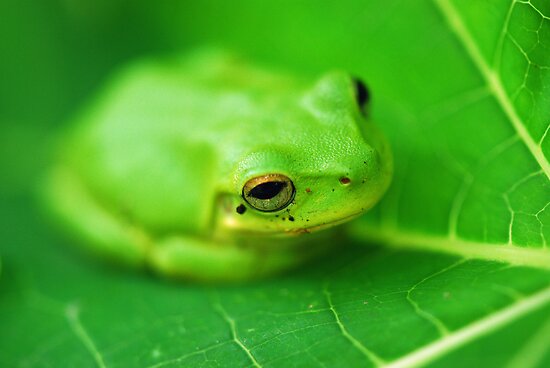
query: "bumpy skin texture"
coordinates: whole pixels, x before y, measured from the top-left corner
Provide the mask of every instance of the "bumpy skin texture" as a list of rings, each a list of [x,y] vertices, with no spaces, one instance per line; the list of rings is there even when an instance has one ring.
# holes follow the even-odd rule
[[[47,193],[51,206],[88,248],[107,257],[138,265],[147,265],[164,274],[206,280],[230,280],[257,277],[299,264],[327,247],[325,233],[316,231],[348,220],[366,211],[378,201],[390,182],[392,165],[387,143],[359,106],[354,81],[347,73],[335,71],[310,81],[255,67],[235,57],[217,52],[202,52],[190,57],[165,61],[144,61],[126,68],[81,116],[67,136],[63,137],[60,158],[49,178]],[[265,174],[280,174],[289,177],[295,188],[294,200],[285,209],[262,213],[250,206],[242,197],[243,187],[248,180]]]

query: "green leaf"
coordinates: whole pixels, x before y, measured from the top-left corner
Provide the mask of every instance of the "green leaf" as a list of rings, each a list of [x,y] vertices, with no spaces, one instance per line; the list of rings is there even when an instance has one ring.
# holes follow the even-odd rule
[[[512,1],[508,3],[468,4],[461,2],[456,5],[446,0],[440,0],[435,3],[455,42],[450,41],[442,55],[434,58],[437,64],[449,66],[439,71],[448,75],[435,79],[453,86],[465,79],[474,81],[472,85],[448,97],[437,96],[434,103],[416,109],[408,120],[402,120],[394,132],[393,139],[397,157],[396,179],[392,189],[381,206],[375,220],[356,230],[368,238],[391,243],[398,246],[428,248],[519,264],[550,268],[550,119],[550,25],[548,4]],[[452,53],[457,47],[464,54],[459,59]]]
[[[11,130],[18,134],[0,134],[0,170],[8,178],[0,183],[2,231],[0,289],[0,366],[110,367],[247,366],[277,367],[300,366],[448,366],[541,367],[550,365],[550,191],[548,163],[550,156],[550,19],[550,6],[542,1],[369,2],[264,2],[242,0],[233,2],[207,1],[195,4],[174,3],[135,4],[133,22],[114,27],[112,35],[123,29],[155,35],[158,46],[214,42],[246,53],[252,58],[313,74],[338,65],[368,80],[373,97],[371,116],[386,132],[394,148],[396,167],[394,185],[379,207],[353,228],[356,240],[344,240],[335,255],[284,276],[241,285],[209,286],[161,281],[144,273],[136,273],[88,260],[52,230],[37,209],[25,186],[35,181],[40,166],[30,158],[41,157],[34,133],[25,138],[25,128]],[[68,96],[83,79],[76,72],[70,77],[35,85],[40,94]],[[85,13],[91,31],[111,17],[102,13],[79,12],[71,7],[71,21],[80,25]],[[25,95],[26,84],[14,83],[0,90],[0,98]],[[108,45],[119,55],[138,47],[119,42]],[[43,102],[19,98],[16,104],[29,106],[26,116]],[[32,71],[36,58],[32,52],[20,62]],[[44,55],[46,69],[57,66],[58,56]],[[54,121],[61,116],[42,116],[39,108],[36,121]],[[79,45],[81,66],[90,55]],[[49,13],[42,13],[39,24],[47,22]],[[1,121],[14,120],[0,111]],[[14,16],[9,24],[20,24]]]
[[[18,229],[17,224],[25,223],[35,229],[33,233],[9,233],[10,239],[19,245],[18,251],[5,254],[5,278],[12,282],[4,285],[0,307],[2,346],[0,362],[4,366],[201,366],[231,365],[236,366],[314,366],[323,362],[328,366],[371,365],[380,362],[399,364],[410,362],[420,363],[437,359],[443,367],[469,360],[494,366],[530,355],[532,350],[538,351],[537,363],[546,354],[550,306],[550,272],[492,262],[471,260],[445,255],[376,249],[365,252],[364,247],[350,247],[335,257],[281,278],[237,286],[209,287],[163,282],[145,275],[129,273],[87,262],[66,252],[65,248],[35,247],[43,241],[54,242],[28,205],[17,203],[19,211],[12,211],[11,228]],[[498,354],[479,356],[479,351],[486,348],[497,349]]]

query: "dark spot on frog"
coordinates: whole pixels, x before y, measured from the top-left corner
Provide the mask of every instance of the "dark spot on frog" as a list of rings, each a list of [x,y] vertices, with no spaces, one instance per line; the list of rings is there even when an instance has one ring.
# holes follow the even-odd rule
[[[364,178],[362,181],[362,183],[363,185],[366,181]]]
[[[246,207],[242,204],[240,204],[236,209],[236,211],[237,213],[242,215],[243,214],[246,212]]]
[[[333,188],[332,191],[333,192],[336,190]]]
[[[293,216],[289,215],[288,219],[290,220],[288,221],[295,221],[295,218]]]
[[[351,179],[347,177],[341,177],[339,180],[341,184],[346,185],[350,184],[351,183]]]
[[[306,193],[311,193],[311,189],[309,188],[307,188],[305,189]]]
[[[285,220],[287,219],[284,217],[282,217],[283,222]]]

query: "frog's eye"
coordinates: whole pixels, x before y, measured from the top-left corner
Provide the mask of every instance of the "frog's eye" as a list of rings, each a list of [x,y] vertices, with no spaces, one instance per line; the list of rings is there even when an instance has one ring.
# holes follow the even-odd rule
[[[367,87],[364,82],[357,78],[354,78],[353,81],[355,89],[355,95],[358,106],[363,110],[367,104],[369,100],[370,95]]]
[[[288,206],[293,199],[295,194],[295,189],[291,180],[286,176],[279,174],[269,174],[253,178],[246,182],[242,191],[242,195],[246,202],[256,209],[263,212],[271,212],[280,210]]]

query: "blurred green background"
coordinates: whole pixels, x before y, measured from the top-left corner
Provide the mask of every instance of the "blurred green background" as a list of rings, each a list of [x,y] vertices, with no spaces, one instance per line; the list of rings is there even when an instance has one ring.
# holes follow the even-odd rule
[[[80,367],[272,366],[278,367],[412,365],[541,367],[550,365],[550,281],[548,243],[550,237],[549,180],[543,165],[550,155],[550,140],[546,139],[550,109],[550,24],[550,5],[543,1],[520,2],[498,1],[287,1],[108,1],[0,1],[0,262],[0,366]],[[51,139],[116,70],[135,57],[179,53],[206,45],[215,45],[235,51],[259,63],[313,76],[331,68],[343,68],[367,81],[373,94],[372,117],[388,136],[393,146],[396,166],[395,180],[386,198],[356,229],[364,240],[344,241],[342,250],[322,261],[278,278],[234,286],[207,286],[171,283],[88,260],[72,250],[72,245],[48,225],[33,196],[50,154]],[[514,128],[504,104],[512,108],[534,143],[530,147]],[[505,103],[490,88],[479,62],[494,72]],[[467,47],[467,37],[449,26],[463,24],[480,56],[477,62]]]

